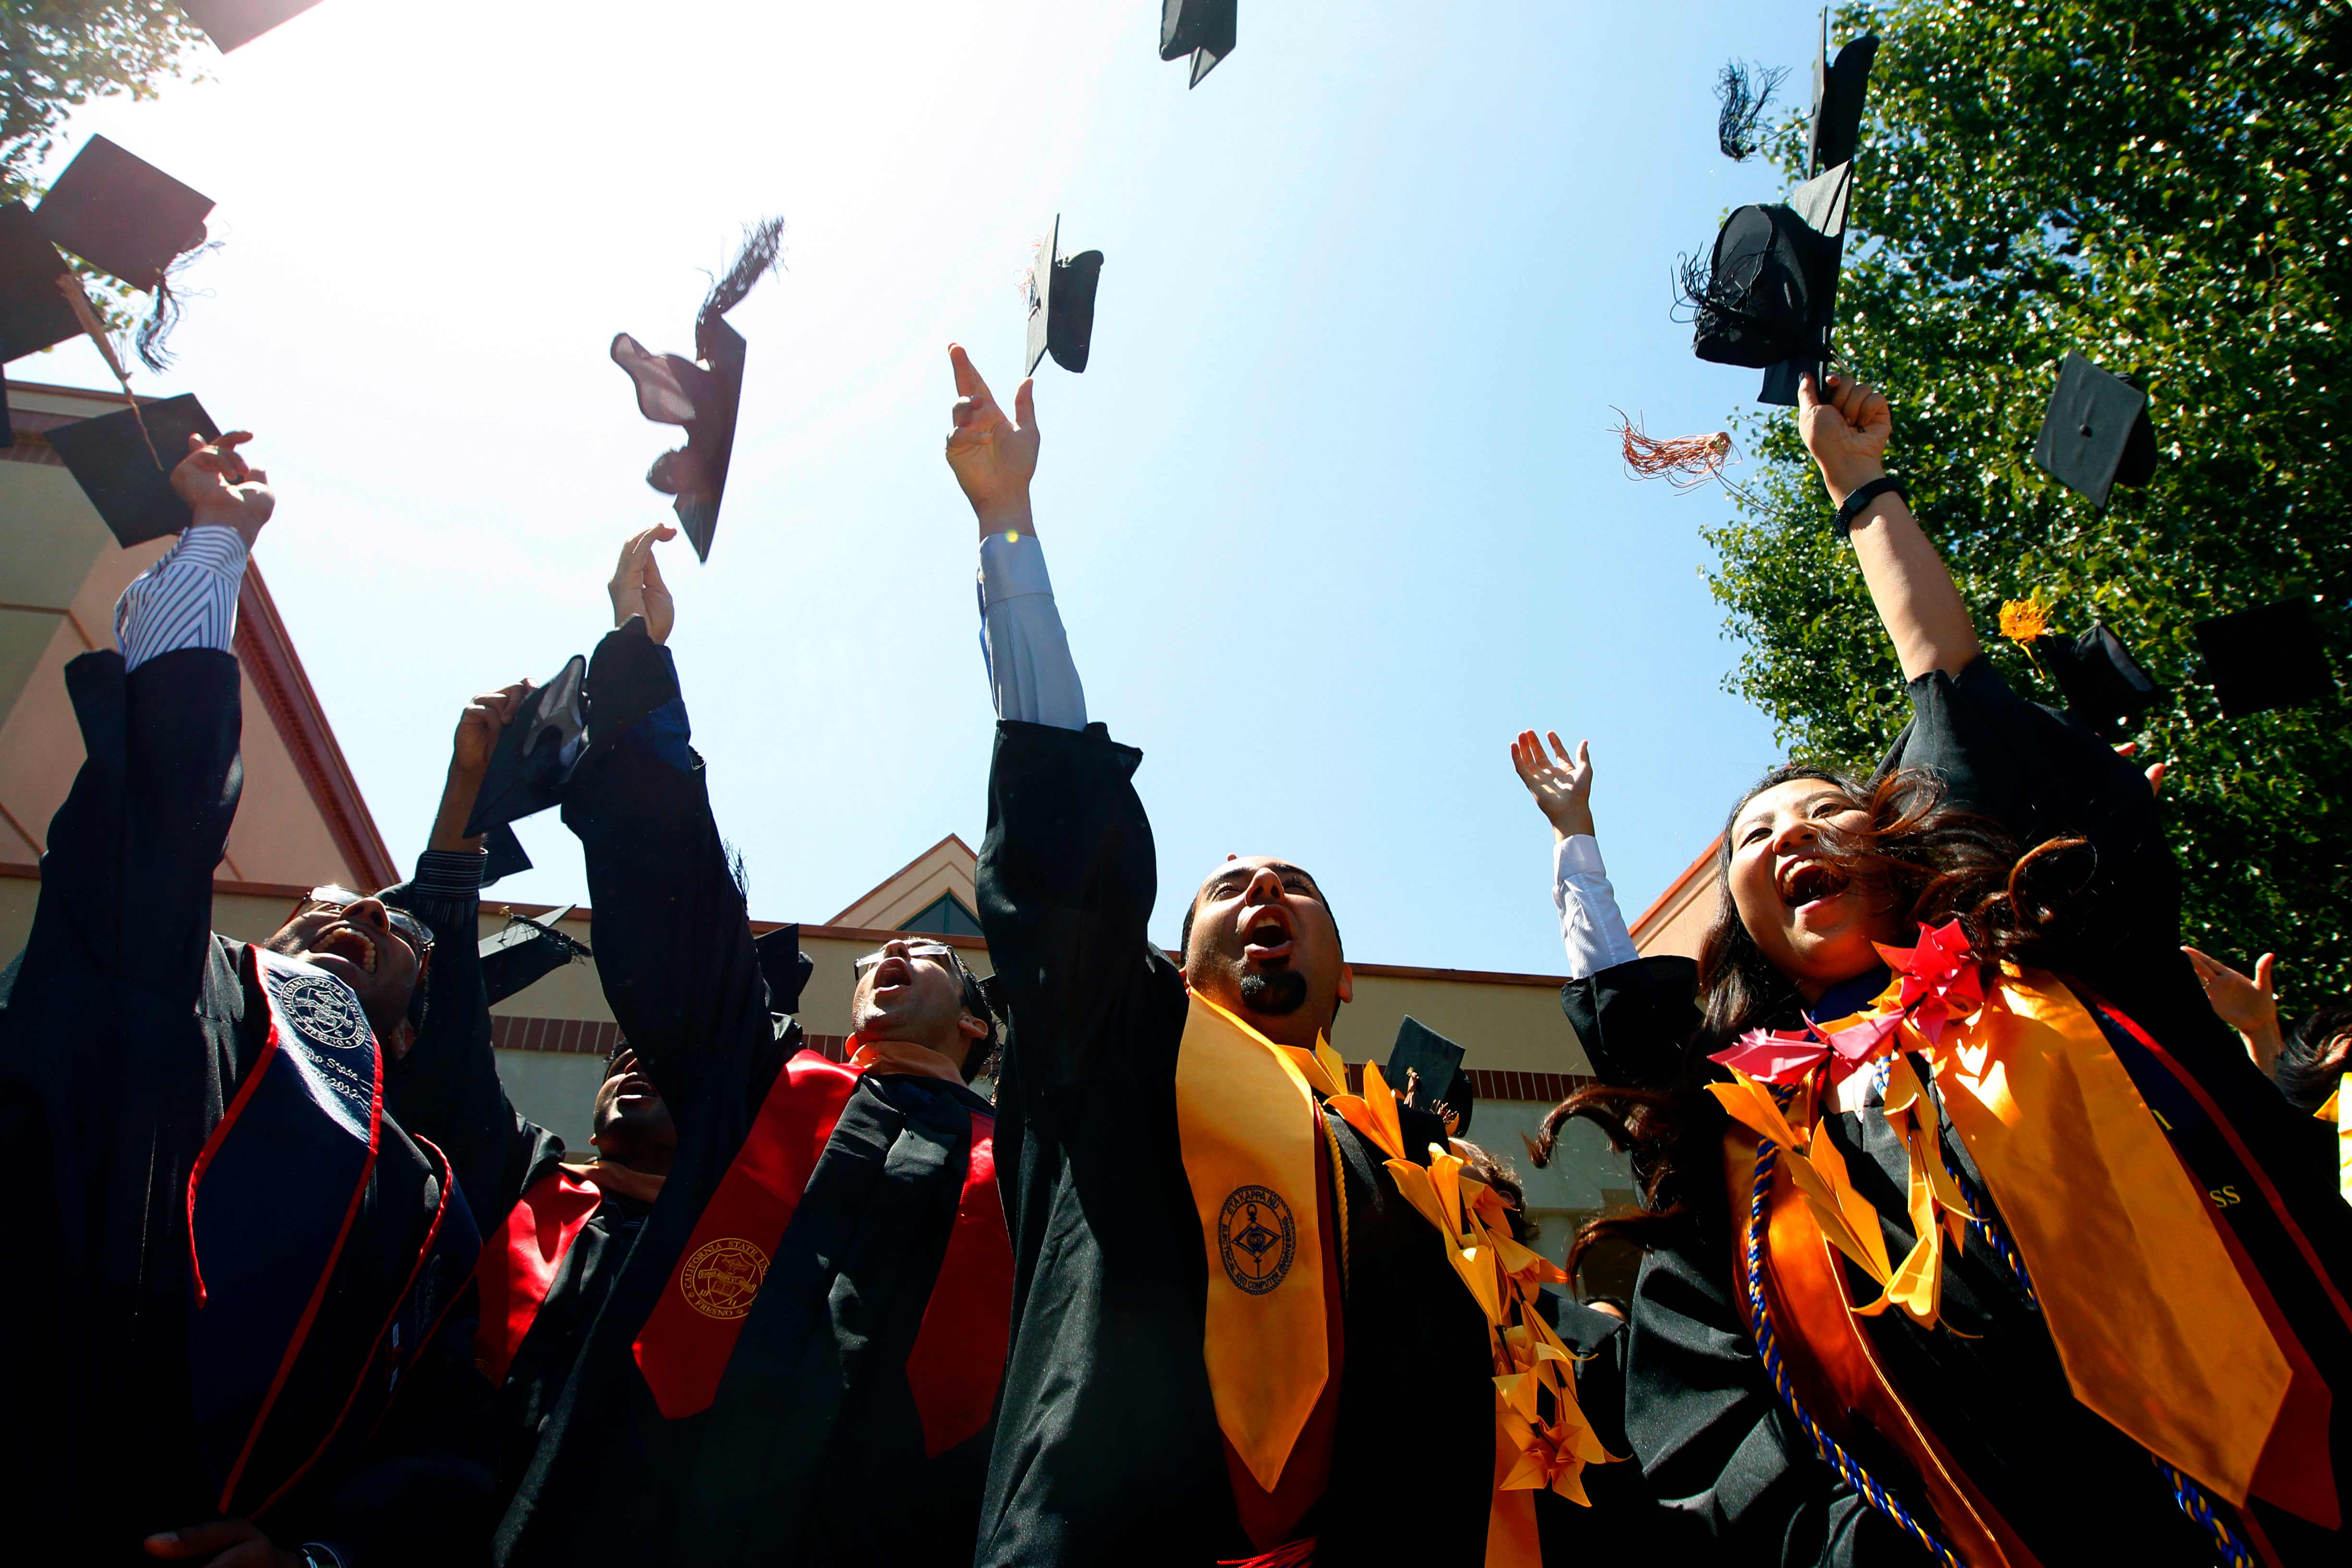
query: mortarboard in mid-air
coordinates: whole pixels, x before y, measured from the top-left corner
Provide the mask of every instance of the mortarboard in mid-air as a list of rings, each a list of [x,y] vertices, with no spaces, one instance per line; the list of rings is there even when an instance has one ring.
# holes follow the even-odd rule
[[[1073,373],[1084,373],[1088,361],[1097,293],[1103,256],[1097,249],[1066,258],[1058,252],[1058,214],[1041,245],[1027,292],[1026,346],[1024,374],[1031,374],[1049,352],[1057,364]]]
[[[2106,372],[2072,350],[2066,355],[2032,457],[2037,465],[2098,508],[2105,506],[2112,485],[2144,486],[2154,475],[2158,456],[2146,392],[2130,379]]]
[[[640,413],[650,421],[683,426],[688,437],[686,446],[663,454],[647,471],[648,485],[675,498],[675,511],[699,560],[707,563],[730,463],[748,346],[724,318],[777,263],[782,246],[782,220],[768,219],[750,228],[734,260],[704,298],[696,324],[696,359],[651,353],[626,332],[614,335],[611,356],[634,380]]]

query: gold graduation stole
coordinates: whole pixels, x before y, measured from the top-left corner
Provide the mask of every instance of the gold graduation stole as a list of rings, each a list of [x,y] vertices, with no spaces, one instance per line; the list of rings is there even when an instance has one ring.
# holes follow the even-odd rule
[[[1714,1058],[1730,1068],[1731,1083],[1708,1086],[1736,1122],[1780,1147],[1783,1165],[1827,1240],[1882,1288],[1877,1300],[1853,1309],[1861,1316],[1898,1309],[1926,1327],[1937,1321],[1944,1245],[1958,1245],[1973,1215],[1940,1153],[1935,1106],[1903,1052],[1924,1052],[1951,1124],[1966,1145],[2025,1264],[2075,1397],[2139,1444],[2240,1508],[2250,1494],[2294,1376],[2286,1355],[2246,1285],[2200,1193],[2087,1008],[2052,976],[2005,963],[1986,985],[1956,923],[1923,932],[1916,950],[1882,949],[1895,975],[1865,1012],[1800,1036],[1753,1031]],[[1904,1259],[1888,1257],[1875,1210],[1853,1187],[1834,1143],[1818,1133],[1831,1082],[1881,1058],[1889,1068],[1882,1113],[1909,1149],[1908,1221],[1916,1244]],[[1768,1085],[1795,1087],[1784,1107]]]
[[[1275,1491],[1287,1459],[1329,1376],[1326,1289],[1315,1162],[1327,1156],[1316,1092],[1345,1092],[1345,1066],[1320,1038],[1314,1052],[1277,1045],[1219,1005],[1193,992],[1177,1059],[1176,1104],[1181,1156],[1200,1220],[1209,1268],[1203,1355],[1220,1428],[1261,1489]]]

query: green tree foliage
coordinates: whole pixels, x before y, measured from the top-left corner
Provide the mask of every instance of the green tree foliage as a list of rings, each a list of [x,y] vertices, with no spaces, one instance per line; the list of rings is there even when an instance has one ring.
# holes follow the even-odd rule
[[[34,177],[68,110],[93,98],[123,91],[139,100],[153,96],[160,80],[178,73],[180,51],[204,37],[169,0],[0,0],[0,204],[35,194]]]
[[[2265,949],[2281,953],[2284,1005],[2297,1011],[2352,988],[2352,731],[2342,694],[2319,708],[2222,719],[2190,632],[2198,618],[2293,595],[2314,596],[2336,669],[2352,672],[2352,469],[2344,400],[2352,387],[2352,6],[2280,0],[1895,0],[1843,8],[1837,36],[1881,35],[1840,303],[1838,350],[1855,373],[1887,388],[1896,413],[1891,458],[2012,684],[2060,704],[2017,645],[1993,640],[1999,605],[2041,589],[2070,633],[2098,618],[2116,629],[2169,693],[2144,723],[2141,758],[2171,760],[2162,796],[2189,894],[2186,940],[2246,967]],[[1787,416],[1748,422],[1760,468],[1737,520],[1707,533],[1720,558],[1709,582],[1745,651],[1726,687],[1762,705],[1798,752],[1853,764],[1875,757],[1907,714],[1898,669]],[[2034,468],[2030,454],[2061,358],[2069,347],[2150,387],[2160,457],[2156,480],[2097,510]],[[1771,151],[1792,182],[1802,175],[1803,126],[1789,125]]]

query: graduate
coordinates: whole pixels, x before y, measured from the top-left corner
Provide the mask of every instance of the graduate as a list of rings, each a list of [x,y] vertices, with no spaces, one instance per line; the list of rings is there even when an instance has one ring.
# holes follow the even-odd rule
[[[1606,1457],[1576,1409],[1566,1350],[1536,1308],[1537,1289],[1559,1272],[1511,1238],[1501,1194],[1465,1174],[1438,1118],[1400,1105],[1373,1068],[1357,1097],[1326,1037],[1353,985],[1333,915],[1310,872],[1275,857],[1234,858],[1210,874],[1186,913],[1181,968],[1148,940],[1157,874],[1150,827],[1131,781],[1142,758],[1091,722],[1051,593],[1028,501],[1038,444],[1031,383],[1022,384],[1009,419],[960,346],[950,350],[959,395],[946,456],[979,521],[984,647],[998,720],[978,904],[1011,1022],[998,1094],[1002,1178],[1019,1273],[1013,1331],[977,1560],[981,1565],[1479,1563],[1537,1561],[1534,1493],[1547,1488],[1580,1499],[1580,1469]]]
[[[1883,461],[1893,417],[1878,392],[1839,376],[1802,386],[1801,426],[1908,681],[1914,718],[1871,780],[1800,764],[1775,769],[1732,809],[1717,856],[1719,908],[1696,965],[1626,960],[1571,980],[1569,1007],[1604,1079],[1554,1114],[1591,1114],[1633,1148],[1646,1212],[1603,1226],[1647,1247],[1630,1320],[1626,1429],[1651,1486],[1671,1509],[1706,1521],[1734,1559],[1796,1563],[2325,1563],[2346,1560],[2344,1400],[2352,1394],[2352,1215],[2305,1173],[2291,1111],[2209,1006],[2179,945],[2179,887],[2148,781],[2083,723],[2017,697],[1985,656],[1966,606]],[[1560,877],[1561,898],[1595,933],[1587,952],[1623,953],[1622,920],[1586,878]],[[1527,734],[1514,760],[1539,803],[1570,786],[1580,758],[1542,755]]]
[[[479,1308],[474,1363],[497,1391],[488,1419],[500,1510],[520,1480],[586,1333],[659,1192],[677,1140],[667,1106],[625,1043],[612,1052],[592,1112],[593,1162],[568,1161],[562,1139],[517,1112],[500,1083],[490,1032],[490,994],[478,946],[481,885],[488,858],[481,836],[464,832],[499,737],[532,689],[527,680],[476,697],[462,712],[431,837],[410,880],[383,892],[383,902],[414,915],[431,932],[437,959],[428,981],[431,1005],[415,1043],[385,1069],[385,1103],[404,1126],[446,1151],[486,1235],[475,1279]]]
[[[615,626],[589,661],[587,745],[563,789],[562,814],[584,848],[599,974],[616,1022],[676,1123],[677,1144],[660,1194],[551,1413],[495,1544],[501,1563],[573,1565],[583,1562],[937,1564],[970,1557],[1007,1331],[1013,1267],[992,1161],[992,1107],[968,1086],[988,1057],[996,1026],[988,1003],[950,947],[919,937],[892,941],[856,965],[851,1054],[844,1065],[801,1047],[798,1023],[776,1026],[754,937],[717,826],[667,641],[676,612],[651,551],[677,531],[665,524],[631,540],[613,585]]]
[[[231,639],[247,554],[275,503],[239,433],[191,440],[168,481],[188,512],[177,543],[121,595],[114,648],[80,655],[65,670],[87,757],[48,833],[34,926],[0,1012],[0,1134],[15,1169],[17,1225],[0,1313],[0,1399],[22,1439],[0,1485],[13,1516],[74,1561],[110,1564],[169,1561],[250,1568],[476,1561],[488,1524],[489,1473],[471,1450],[484,1390],[467,1352],[473,1325],[455,1311],[478,1239],[445,1155],[383,1113],[382,1065],[412,1039],[436,944],[417,922],[348,889],[317,888],[268,942],[253,947],[210,931],[213,885],[240,795],[240,672]]]

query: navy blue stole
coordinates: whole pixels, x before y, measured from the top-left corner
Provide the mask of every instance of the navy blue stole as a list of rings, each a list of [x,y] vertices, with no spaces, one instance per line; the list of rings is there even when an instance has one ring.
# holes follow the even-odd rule
[[[268,1042],[190,1171],[187,1199],[194,1290],[189,1364],[197,1438],[226,1514],[257,1511],[292,1477],[248,1473],[254,1455],[314,1325],[369,1185],[383,1133],[382,1068],[377,1041],[355,994],[340,980],[315,967],[256,948],[247,949],[269,1010]]]

